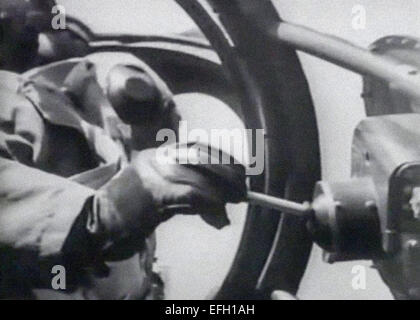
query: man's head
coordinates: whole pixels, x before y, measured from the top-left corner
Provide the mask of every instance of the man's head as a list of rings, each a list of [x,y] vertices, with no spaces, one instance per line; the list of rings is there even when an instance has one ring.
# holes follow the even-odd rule
[[[0,0],[0,68],[13,71],[20,72],[24,71],[31,66],[37,55],[38,47],[38,39],[39,33],[47,29],[51,26],[51,12],[52,8],[55,4],[55,0]]]
[[[154,79],[146,71],[136,67],[119,64],[110,70],[107,76],[107,94],[110,101],[118,115],[125,123],[134,125],[145,124],[150,125],[162,116],[165,112],[161,94]]]

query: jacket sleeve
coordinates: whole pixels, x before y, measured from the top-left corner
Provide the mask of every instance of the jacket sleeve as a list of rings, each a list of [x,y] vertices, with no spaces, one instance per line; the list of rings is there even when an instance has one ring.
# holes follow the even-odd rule
[[[95,191],[68,180],[24,165],[16,161],[0,158],[0,247],[24,253],[26,252],[37,259],[49,258],[59,255],[66,239],[77,218],[94,195]]]

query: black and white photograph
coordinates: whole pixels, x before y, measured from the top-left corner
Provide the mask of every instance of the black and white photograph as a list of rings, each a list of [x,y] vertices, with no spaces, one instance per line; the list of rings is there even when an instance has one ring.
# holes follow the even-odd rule
[[[157,300],[163,304],[153,304],[160,318],[252,319],[263,309],[257,301],[265,300],[279,308],[284,301],[335,300],[420,300],[420,0],[0,0],[0,300],[140,300],[146,306]]]

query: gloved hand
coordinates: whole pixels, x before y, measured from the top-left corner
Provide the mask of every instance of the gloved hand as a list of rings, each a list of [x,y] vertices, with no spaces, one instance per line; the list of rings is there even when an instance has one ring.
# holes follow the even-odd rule
[[[157,160],[156,149],[150,149],[138,153],[134,156],[133,163],[146,188],[150,193],[156,208],[156,213],[164,220],[175,214],[195,214],[199,213],[206,222],[219,229],[229,224],[225,208],[226,202],[237,203],[245,199],[246,194],[245,171],[241,165],[233,164],[228,165],[216,164],[183,164],[165,164]],[[187,150],[189,146],[177,146],[181,149]]]
[[[104,188],[105,199],[111,200],[115,209],[102,212],[100,218],[109,239],[125,239],[125,242],[135,243],[139,239],[147,237],[161,223],[167,220],[176,214],[200,214],[205,221],[216,228],[220,229],[229,224],[225,206],[228,202],[237,203],[246,199],[245,167],[235,164],[232,159],[232,164],[209,164],[205,165],[185,164],[165,164],[157,159],[157,149],[149,149],[133,154],[131,166]],[[181,146],[180,148],[189,148],[189,146]]]

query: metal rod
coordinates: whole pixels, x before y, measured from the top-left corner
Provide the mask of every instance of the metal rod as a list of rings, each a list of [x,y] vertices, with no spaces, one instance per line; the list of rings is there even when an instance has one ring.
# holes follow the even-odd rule
[[[270,31],[271,36],[276,39],[299,50],[320,58],[360,74],[372,76],[385,81],[391,84],[392,88],[396,89],[420,102],[420,71],[414,66],[403,65],[396,60],[386,59],[370,51],[355,45],[349,42],[333,36],[320,33],[305,27],[286,22],[282,22]]]
[[[303,203],[303,204],[283,199],[263,194],[249,191],[248,194],[248,201],[250,204],[259,205],[266,208],[282,211],[282,213],[290,214],[302,217],[308,217],[312,212],[311,205],[308,203]]]

